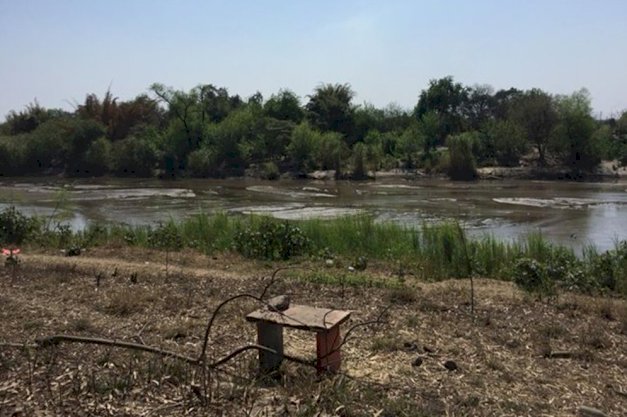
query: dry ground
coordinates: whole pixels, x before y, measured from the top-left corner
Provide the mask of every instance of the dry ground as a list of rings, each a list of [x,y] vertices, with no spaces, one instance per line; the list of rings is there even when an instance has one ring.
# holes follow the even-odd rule
[[[627,306],[624,301],[566,294],[552,300],[537,301],[522,294],[509,283],[476,279],[476,308],[474,319],[470,312],[468,281],[429,283],[407,281],[402,289],[336,286],[307,283],[307,272],[283,271],[270,293],[289,293],[297,303],[354,310],[350,325],[372,319],[387,305],[391,305],[384,325],[355,329],[354,338],[344,346],[343,370],[339,376],[319,378],[313,368],[286,362],[281,381],[273,385],[255,380],[256,352],[241,355],[204,379],[195,367],[149,354],[98,346],[67,344],[45,349],[24,349],[0,345],[0,416],[75,415],[157,416],[162,415],[342,415],[412,416],[575,415],[581,405],[597,407],[611,416],[627,416]],[[191,356],[199,355],[205,325],[214,308],[223,300],[240,292],[260,293],[276,265],[249,261],[230,254],[212,258],[186,252],[174,255],[166,278],[162,253],[130,248],[111,248],[92,251],[79,257],[66,258],[54,253],[25,255],[17,271],[0,267],[0,343],[31,343],[38,337],[60,333],[108,337],[154,345]],[[258,307],[252,300],[233,303],[220,315],[210,339],[210,356],[216,360],[239,346],[256,341],[254,327],[243,319],[246,313]],[[316,349],[312,333],[289,330],[286,334],[286,354],[312,358]],[[381,282],[397,281],[380,265],[369,272]],[[546,358],[546,353],[566,350],[572,357],[564,359]],[[308,263],[332,276],[340,270]],[[443,365],[452,360],[459,369],[449,370]]]

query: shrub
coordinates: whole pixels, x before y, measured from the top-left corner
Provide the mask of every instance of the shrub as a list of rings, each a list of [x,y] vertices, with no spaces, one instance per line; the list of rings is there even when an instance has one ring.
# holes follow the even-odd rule
[[[32,232],[36,230],[37,222],[35,219],[29,218],[17,211],[15,207],[9,207],[0,213],[0,243],[5,244],[20,244],[27,239]]]
[[[102,137],[92,142],[85,155],[85,174],[93,176],[100,176],[105,174],[109,171],[111,154],[111,143],[106,138]]]
[[[592,254],[588,256],[589,260],[589,270],[588,275],[595,278],[600,287],[613,291],[627,291],[627,241],[622,241],[617,244],[615,249],[599,254]]]
[[[186,167],[190,176],[197,177],[210,177],[216,165],[215,154],[208,148],[201,148],[192,152],[188,156]]]
[[[486,134],[484,138],[484,144],[483,148],[484,158],[494,158],[499,165],[508,166],[518,166],[520,157],[528,150],[528,143],[523,131],[519,126],[509,121],[498,121],[492,123],[488,126]]]
[[[449,149],[450,161],[448,171],[450,178],[454,180],[461,180],[465,181],[477,179],[476,163],[472,151],[472,134],[468,133],[464,133],[456,136],[450,136],[447,142]]]
[[[147,240],[149,246],[167,250],[180,250],[183,246],[183,239],[176,225],[172,221],[167,223],[158,225],[157,227],[149,231]]]
[[[281,222],[268,218],[263,218],[259,223],[253,224],[236,234],[235,239],[235,247],[238,252],[247,257],[251,258],[271,260],[286,260],[299,255],[305,254],[310,247],[310,241],[301,229],[287,222]]]
[[[516,261],[513,267],[512,274],[512,278],[516,285],[527,292],[536,294],[540,296],[545,295],[553,295],[555,290],[554,283],[548,277],[545,265],[533,259],[527,258],[521,258]]]
[[[279,178],[280,174],[279,169],[275,163],[273,162],[267,162],[261,165],[261,177],[264,179],[271,180],[275,180]]]
[[[152,175],[157,159],[157,150],[154,144],[147,138],[133,136],[128,138],[114,143],[112,150],[112,167],[115,173],[122,176],[142,176],[147,177]]]

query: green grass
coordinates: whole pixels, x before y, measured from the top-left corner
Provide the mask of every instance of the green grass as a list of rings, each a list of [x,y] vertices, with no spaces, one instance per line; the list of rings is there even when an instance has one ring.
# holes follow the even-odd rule
[[[294,257],[323,260],[332,257],[348,265],[359,257],[398,269],[399,275],[410,274],[424,280],[436,280],[477,276],[508,280],[515,278],[517,261],[523,259],[537,261],[549,282],[562,282],[565,287],[588,291],[602,289],[625,295],[627,291],[627,242],[617,242],[615,249],[600,254],[593,248],[586,248],[579,259],[570,248],[553,244],[539,233],[532,234],[513,242],[501,241],[490,235],[471,239],[457,222],[445,222],[434,224],[425,223],[418,227],[405,227],[397,224],[376,222],[371,216],[363,215],[321,220],[284,221],[256,215],[199,214],[180,220],[173,219],[153,227],[118,225],[106,226],[92,225],[80,232],[73,233],[66,228],[45,228],[43,221],[25,221],[14,212],[7,211],[4,216],[15,230],[14,234],[23,236],[25,242],[38,243],[46,247],[85,247],[103,245],[127,245],[172,250],[192,248],[208,254],[219,252],[239,250],[243,255],[276,260]],[[344,285],[354,285],[356,281],[367,282],[364,277],[353,276],[342,280]],[[321,281],[329,280],[321,275],[311,279]],[[18,228],[26,228],[22,234]]]

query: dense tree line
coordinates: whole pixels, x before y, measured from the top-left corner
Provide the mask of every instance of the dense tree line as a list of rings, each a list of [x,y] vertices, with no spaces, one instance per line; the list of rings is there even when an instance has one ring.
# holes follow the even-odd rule
[[[187,92],[153,83],[148,92],[128,101],[119,101],[108,90],[102,99],[91,93],[71,112],[44,108],[36,102],[19,111],[11,111],[0,126],[0,176],[55,174],[74,176],[98,176],[102,175],[180,177],[219,177],[244,175],[246,171],[272,180],[286,171],[298,175],[317,169],[334,170],[338,178],[366,178],[371,171],[396,168],[448,173],[454,179],[472,179],[478,166],[518,166],[523,163],[544,167],[558,167],[579,175],[593,170],[602,159],[617,160],[627,166],[627,111],[616,119],[596,120],[592,115],[589,93],[584,89],[566,96],[552,95],[539,89],[523,91],[514,88],[496,91],[485,85],[465,86],[449,77],[429,81],[429,86],[420,92],[414,110],[406,110],[393,105],[381,109],[369,104],[355,105],[355,93],[348,84],[324,84],[316,87],[304,102],[290,90],[281,90],[266,100],[259,93],[245,99],[213,85],[200,85]]]

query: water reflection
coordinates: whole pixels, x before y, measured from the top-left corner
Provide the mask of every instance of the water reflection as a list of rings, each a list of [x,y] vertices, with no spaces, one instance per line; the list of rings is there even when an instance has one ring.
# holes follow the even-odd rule
[[[13,204],[28,214],[51,216],[61,207],[72,213],[67,220],[74,230],[83,228],[90,222],[121,222],[131,224],[148,224],[173,218],[177,219],[197,213],[228,212],[235,214],[267,214],[281,219],[326,218],[369,212],[379,221],[391,221],[410,226],[447,219],[457,219],[467,227],[472,235],[491,233],[502,239],[514,239],[533,231],[540,231],[551,240],[578,248],[590,242],[603,250],[612,247],[616,239],[627,239],[627,188],[625,183],[565,183],[534,181],[518,181],[458,183],[435,179],[412,181],[395,180],[361,183],[325,181],[264,181],[248,179],[167,181],[128,179],[94,179],[65,181],[61,179],[0,179],[0,209]]]

